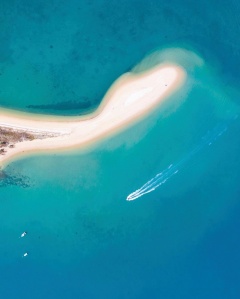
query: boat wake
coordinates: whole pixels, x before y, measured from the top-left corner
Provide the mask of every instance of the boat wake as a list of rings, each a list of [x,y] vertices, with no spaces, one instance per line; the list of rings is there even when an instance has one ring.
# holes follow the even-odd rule
[[[175,164],[170,164],[168,167],[151,179],[141,187],[127,196],[126,200],[131,201],[136,199],[144,195],[153,191],[159,187],[164,184],[172,177],[178,173],[179,171],[184,165],[188,161],[195,155],[200,151],[207,146],[210,146],[227,130],[228,126],[223,123],[219,124],[210,131],[207,132],[201,139],[200,143],[189,152],[188,155],[181,160]]]

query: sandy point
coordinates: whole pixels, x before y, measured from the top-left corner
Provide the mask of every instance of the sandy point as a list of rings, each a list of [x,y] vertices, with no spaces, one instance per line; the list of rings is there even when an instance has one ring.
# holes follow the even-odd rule
[[[4,154],[0,155],[0,166],[5,166],[14,156],[25,155],[26,153],[44,151],[81,147],[87,146],[99,140],[115,133],[125,128],[148,114],[175,92],[184,84],[186,77],[186,72],[182,67],[172,64],[163,64],[139,74],[133,73],[127,73],[123,75],[115,81],[106,94],[97,110],[95,112],[83,117],[59,117],[44,115],[36,115],[28,113],[22,113],[6,109],[0,109],[0,128],[10,129],[19,132],[24,131],[37,135],[45,136],[45,138],[24,141],[16,143],[13,148],[7,148]]]

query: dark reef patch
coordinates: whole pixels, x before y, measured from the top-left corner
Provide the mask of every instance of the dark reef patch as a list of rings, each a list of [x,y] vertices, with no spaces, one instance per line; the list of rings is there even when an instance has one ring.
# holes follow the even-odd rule
[[[86,99],[82,99],[84,100],[80,102],[76,101],[68,101],[50,104],[44,105],[28,105],[27,108],[33,109],[52,110],[87,110],[93,107],[91,101],[90,101]]]
[[[9,173],[0,169],[0,188],[3,187],[12,186],[16,186],[24,188],[29,188],[31,185],[29,177],[28,177],[17,172],[13,170]]]

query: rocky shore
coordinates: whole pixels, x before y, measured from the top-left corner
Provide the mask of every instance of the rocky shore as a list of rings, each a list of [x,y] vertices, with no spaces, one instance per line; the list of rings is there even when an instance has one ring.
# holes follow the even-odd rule
[[[0,126],[0,155],[5,155],[9,149],[14,148],[16,143],[22,142],[25,141],[32,141],[36,139],[44,139],[46,138],[58,136],[58,134],[51,134],[44,132],[30,132],[22,130],[9,128]]]
[[[12,148],[14,147],[16,143],[24,141],[30,141],[35,139],[35,138],[34,134],[22,131],[17,131],[12,129],[0,127],[0,154],[3,155],[6,153],[8,148]]]

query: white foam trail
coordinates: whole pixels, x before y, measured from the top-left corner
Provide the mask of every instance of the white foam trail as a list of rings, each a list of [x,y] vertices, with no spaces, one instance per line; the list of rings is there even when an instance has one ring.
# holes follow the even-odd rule
[[[159,173],[154,177],[147,182],[141,187],[135,191],[129,194],[126,199],[127,201],[131,201],[136,199],[144,195],[153,191],[159,187],[163,184],[167,182],[170,178],[178,173],[180,168],[192,157],[201,150],[207,145],[209,145],[209,146],[214,142],[227,130],[227,126],[225,125],[219,124],[221,125],[218,125],[212,130],[202,137],[201,140],[200,144],[195,147],[189,154],[177,163],[174,165],[175,164],[170,164],[167,168]]]
[[[157,188],[163,184],[170,178],[174,175],[178,173],[179,170],[177,169],[176,171],[176,167],[177,165],[173,167],[170,166],[162,172],[158,174],[153,178],[146,183],[139,189],[138,189],[132,193],[127,196],[126,200],[130,201],[140,197],[155,190]]]

